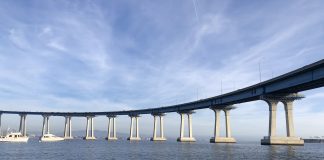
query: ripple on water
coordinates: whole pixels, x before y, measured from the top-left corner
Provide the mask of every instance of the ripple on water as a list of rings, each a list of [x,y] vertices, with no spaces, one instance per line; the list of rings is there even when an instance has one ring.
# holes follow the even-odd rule
[[[31,160],[39,159],[42,160],[46,159],[51,160],[64,159],[69,160],[92,159],[176,159],[324,159],[324,144],[305,144],[305,146],[262,146],[257,142],[250,142],[231,144],[211,144],[207,142],[187,143],[178,143],[171,140],[164,142],[152,142],[148,141],[132,142],[121,140],[109,142],[102,139],[93,141],[86,141],[78,139],[60,142],[48,143],[40,143],[37,139],[32,139],[27,143],[0,143],[0,154],[1,160],[14,160],[18,159]]]

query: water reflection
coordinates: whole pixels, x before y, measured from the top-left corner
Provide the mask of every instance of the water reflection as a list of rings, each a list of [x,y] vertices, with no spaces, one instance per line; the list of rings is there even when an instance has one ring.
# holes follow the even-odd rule
[[[234,150],[234,145],[232,144],[220,143],[212,144],[214,143],[210,144],[211,146],[210,151],[213,155],[214,158],[221,159],[233,159],[233,154],[236,154],[232,151]]]
[[[287,151],[288,155],[288,157],[295,158],[296,158],[295,149],[296,146],[286,146]]]
[[[267,147],[269,147],[268,151],[269,151],[268,155],[269,153],[269,159],[281,159],[287,157],[292,158],[292,159],[296,158],[295,147],[297,146],[281,145],[274,145],[270,146]]]

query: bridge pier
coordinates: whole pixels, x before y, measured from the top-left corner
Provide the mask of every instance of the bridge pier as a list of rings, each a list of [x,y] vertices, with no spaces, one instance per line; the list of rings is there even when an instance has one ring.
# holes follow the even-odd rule
[[[137,115],[129,115],[131,119],[130,132],[130,136],[126,139],[132,141],[137,141],[141,140],[140,136],[139,135],[139,117],[141,116]],[[134,119],[136,122],[136,134],[134,138],[133,134],[133,129]]]
[[[268,136],[266,136],[261,140],[261,144],[264,145],[304,145],[304,140],[303,140],[299,137],[295,136],[295,133],[293,121],[293,101],[296,100],[303,98],[304,97],[296,93],[292,93],[294,94],[289,94],[281,95],[283,94],[273,95],[267,95],[261,96],[261,99],[265,101],[269,106],[269,129]],[[276,136],[276,120],[277,104],[281,101],[284,105],[285,110],[286,126],[287,137],[282,137]]]
[[[111,115],[106,116],[108,117],[108,134],[106,139],[109,140],[117,140],[118,138],[116,136],[116,123],[115,121],[116,117],[114,114],[113,116]],[[111,137],[111,130],[113,130],[113,134]]]
[[[236,143],[236,139],[231,136],[230,117],[230,111],[231,109],[235,109],[236,108],[232,106],[228,106],[222,109],[218,108],[217,107],[211,108],[215,113],[215,119],[214,134],[214,138],[213,136],[210,140],[210,143]],[[225,116],[226,132],[226,137],[221,137],[220,134],[220,111],[222,111],[222,110],[225,112]]]
[[[180,129],[180,137],[177,138],[177,141],[180,142],[194,142],[197,140],[193,137],[192,128],[192,114],[195,112],[191,111],[188,111],[184,112],[177,112],[179,113],[181,118]],[[187,137],[184,136],[184,116],[187,115],[188,119],[188,126],[189,136]]]
[[[22,136],[26,137],[27,136],[26,129],[26,116],[28,115],[24,114],[20,114],[20,120],[19,131],[22,135]]]
[[[45,134],[49,134],[49,116],[47,115],[43,115],[43,121],[42,134],[42,138]]]
[[[65,118],[65,122],[64,135],[64,139],[73,139],[72,134],[72,129],[71,116],[66,116]]]
[[[164,141],[167,139],[164,137],[163,120],[163,116],[166,114],[161,113],[159,114],[152,114],[152,115],[154,118],[154,124],[153,133],[153,137],[151,137],[151,141]],[[160,120],[160,136],[158,137],[156,132],[157,128],[157,120],[158,116]]]
[[[87,116],[87,121],[86,132],[86,136],[83,138],[86,140],[94,140],[96,139],[94,135],[94,121],[93,123],[94,116]],[[91,132],[90,133],[89,135],[89,128]]]

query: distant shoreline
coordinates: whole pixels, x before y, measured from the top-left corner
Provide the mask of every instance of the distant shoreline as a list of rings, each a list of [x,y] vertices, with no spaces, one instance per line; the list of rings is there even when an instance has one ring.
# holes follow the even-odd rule
[[[324,143],[324,139],[320,139],[316,138],[318,139],[314,139],[308,138],[310,139],[304,139],[304,142],[307,143]]]

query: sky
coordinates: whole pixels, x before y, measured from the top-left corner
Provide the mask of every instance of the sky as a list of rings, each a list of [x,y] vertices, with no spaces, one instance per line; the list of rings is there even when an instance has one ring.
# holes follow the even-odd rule
[[[111,111],[159,107],[192,101],[233,91],[259,82],[261,73],[261,81],[267,80],[324,58],[324,1],[318,0],[257,1],[201,0],[167,0],[161,1],[139,0],[59,0],[55,1],[45,0],[1,0],[0,5],[0,110],[35,111],[58,111],[62,112]],[[231,111],[232,135],[241,139],[249,139],[258,140],[267,135],[268,121],[268,106],[263,100],[236,105],[238,109]],[[324,127],[323,88],[302,92],[307,98],[295,102],[294,115],[296,134],[303,137],[324,136]],[[193,116],[194,136],[213,136],[214,114],[210,109],[198,110]],[[176,137],[179,133],[179,114],[171,113],[165,117],[165,136]],[[142,115],[140,122],[141,135],[151,135],[153,126],[153,118],[149,115]],[[2,115],[3,130],[9,128],[18,129],[19,119],[18,115]],[[27,130],[40,132],[42,120],[41,116],[27,116]],[[63,133],[64,117],[51,117],[51,131],[59,134]],[[278,135],[285,135],[284,106],[280,103],[278,111]],[[117,118],[117,131],[123,133],[128,133],[130,120],[126,115]],[[73,118],[73,130],[85,130],[86,118]],[[96,130],[106,130],[107,117],[96,117],[95,122]],[[221,134],[224,134],[224,117],[222,120]]]

